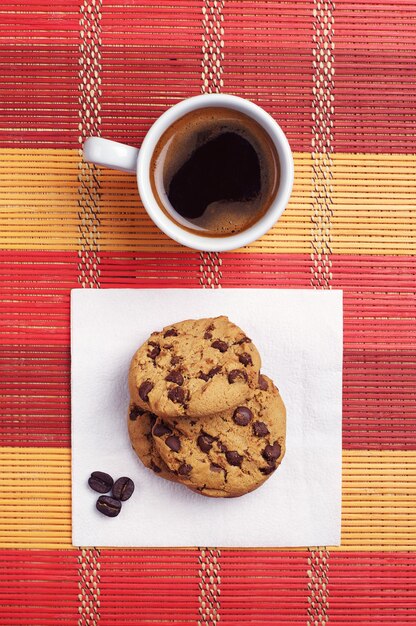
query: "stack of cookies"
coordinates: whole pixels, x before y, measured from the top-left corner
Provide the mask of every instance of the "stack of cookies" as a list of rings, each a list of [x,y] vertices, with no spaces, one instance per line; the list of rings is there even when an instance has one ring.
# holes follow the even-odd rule
[[[283,402],[272,380],[260,374],[261,361],[259,353],[251,339],[225,316],[179,322],[154,333],[134,354],[129,373],[129,386],[131,398],[128,420],[129,433],[133,448],[145,466],[163,478],[180,483],[200,494],[213,497],[237,497],[256,489],[271,475],[281,462],[285,451],[286,414]]]

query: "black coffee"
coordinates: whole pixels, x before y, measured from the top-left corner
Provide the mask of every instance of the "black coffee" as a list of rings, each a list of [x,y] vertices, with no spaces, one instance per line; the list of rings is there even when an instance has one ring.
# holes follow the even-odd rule
[[[268,209],[277,192],[280,172],[277,152],[271,140],[263,128],[248,116],[227,108],[207,108],[192,112],[180,119],[167,130],[158,142],[152,159],[151,180],[153,192],[160,206],[170,218],[188,230],[204,236],[225,236],[245,230],[261,218]]]

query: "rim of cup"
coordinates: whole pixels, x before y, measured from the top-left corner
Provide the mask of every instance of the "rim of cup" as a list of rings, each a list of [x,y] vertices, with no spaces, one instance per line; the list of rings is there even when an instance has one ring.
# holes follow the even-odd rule
[[[140,197],[147,212],[156,225],[170,238],[183,245],[201,251],[219,252],[233,250],[253,242],[268,232],[281,216],[289,200],[293,186],[294,172],[293,158],[289,143],[283,131],[277,122],[257,104],[237,96],[226,94],[205,94],[188,98],[176,104],[166,111],[156,120],[147,133],[140,148],[137,163],[137,180]],[[234,109],[247,115],[259,123],[266,131],[275,145],[280,165],[280,181],[276,196],[268,210],[258,221],[247,229],[238,233],[221,237],[199,235],[185,230],[171,220],[160,207],[152,192],[150,177],[150,167],[154,150],[163,133],[176,121],[191,111],[213,106]]]

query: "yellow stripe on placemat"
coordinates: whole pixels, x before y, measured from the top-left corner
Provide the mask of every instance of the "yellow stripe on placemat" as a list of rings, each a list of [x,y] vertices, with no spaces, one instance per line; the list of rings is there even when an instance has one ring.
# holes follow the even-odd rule
[[[384,451],[362,451],[343,451],[343,492],[342,515],[342,550],[416,550],[416,452]]]
[[[416,252],[416,216],[413,209],[416,200],[415,155],[357,154],[333,154],[332,209],[332,253],[412,254]],[[78,179],[79,157],[77,150],[40,149],[16,149],[0,149],[0,157],[4,165],[0,173],[0,249],[56,250],[78,250],[80,237]],[[100,250],[164,251],[184,249],[161,233],[150,220],[140,203],[134,176],[102,168],[100,182]],[[309,153],[295,153],[295,183],[290,203],[278,223],[260,240],[245,248],[240,252],[287,253],[309,253],[312,224],[312,159]]]
[[[0,493],[0,548],[71,548],[71,454],[68,448],[10,448],[0,448],[0,468],[2,487]]]
[[[359,154],[333,153],[331,157],[333,162],[332,169],[333,175],[331,191],[331,249],[332,253],[363,254],[388,254],[405,255],[416,253],[416,215],[413,209],[416,199],[416,182],[414,174],[416,165],[416,155]],[[311,156],[295,154],[296,184],[301,191],[301,195],[292,194],[291,204],[292,212],[285,212],[282,219],[261,239],[239,251],[250,252],[302,252],[310,250],[304,250],[297,237],[300,231],[293,217],[300,212],[308,229],[308,241],[310,240],[311,222],[311,194],[310,183],[305,176]],[[284,234],[299,242],[297,248],[289,248],[285,240]]]
[[[416,511],[414,505],[416,498],[416,452],[343,451],[343,484],[342,543],[341,550],[416,550]],[[70,450],[63,448],[0,448],[0,470],[2,477],[2,488],[0,498],[0,548],[71,548],[71,487]]]
[[[101,190],[101,241],[102,249],[117,250],[152,250],[156,246],[167,249],[168,243],[163,236],[143,212],[137,194],[137,187],[135,178],[131,177],[121,178],[120,173],[102,169]],[[310,194],[312,171],[311,155],[300,153],[295,153],[295,181],[291,200],[276,229],[277,235],[277,243],[270,252],[310,252]]]

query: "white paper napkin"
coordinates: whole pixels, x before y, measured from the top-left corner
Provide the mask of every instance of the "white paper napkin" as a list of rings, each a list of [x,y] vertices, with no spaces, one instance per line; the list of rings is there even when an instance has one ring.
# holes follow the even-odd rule
[[[326,545],[338,545],[340,541],[341,488],[342,356],[342,291],[251,289],[210,290],[186,289],[126,290],[73,290],[71,296],[72,391],[72,504],[74,545],[117,546],[183,546],[264,547]],[[127,376],[130,360],[136,349],[154,330],[183,319],[223,315],[227,315],[251,337],[261,353],[264,373],[270,376],[278,386],[287,408],[287,450],[281,466],[261,488],[243,497],[232,499],[213,499],[198,495],[181,486],[161,479],[143,466],[132,450],[127,433],[126,419],[128,403]],[[95,510],[96,495],[86,483],[93,470],[106,471],[114,477],[131,476],[137,489],[117,518],[106,518]]]

